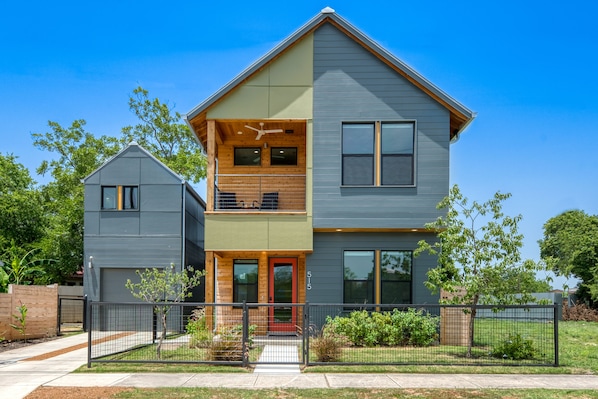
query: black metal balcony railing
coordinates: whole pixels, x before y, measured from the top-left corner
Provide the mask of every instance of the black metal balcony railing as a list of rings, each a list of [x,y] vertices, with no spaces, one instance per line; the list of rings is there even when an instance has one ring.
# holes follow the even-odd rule
[[[218,174],[216,178],[214,197],[214,210],[226,212],[304,212],[306,208],[306,180],[305,175],[284,175],[226,174]]]

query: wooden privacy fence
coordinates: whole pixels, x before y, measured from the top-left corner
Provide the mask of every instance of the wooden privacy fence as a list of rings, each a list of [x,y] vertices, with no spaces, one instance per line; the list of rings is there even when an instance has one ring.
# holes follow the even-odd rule
[[[56,335],[57,321],[58,293],[58,284],[42,286],[9,285],[8,293],[0,293],[0,337],[9,340],[30,339]],[[18,309],[21,305],[25,305],[27,309],[27,313],[25,321],[25,337],[16,329],[10,326],[13,324],[20,325],[13,316],[21,316]]]

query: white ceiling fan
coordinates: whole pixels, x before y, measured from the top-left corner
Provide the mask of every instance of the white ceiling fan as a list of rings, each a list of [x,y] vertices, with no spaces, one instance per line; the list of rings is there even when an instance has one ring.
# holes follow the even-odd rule
[[[259,140],[263,135],[271,133],[279,133],[283,132],[283,129],[264,129],[264,124],[265,123],[261,122],[259,123],[260,127],[259,129],[251,126],[249,125],[245,125],[246,128],[253,130],[257,132],[257,135],[255,140]]]

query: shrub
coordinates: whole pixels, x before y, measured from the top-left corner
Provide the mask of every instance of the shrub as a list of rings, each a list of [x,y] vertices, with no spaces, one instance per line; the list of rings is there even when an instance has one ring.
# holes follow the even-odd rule
[[[328,324],[323,327],[320,331],[315,334],[315,337],[310,340],[310,347],[314,352],[318,362],[336,362],[340,361],[342,353],[342,347],[346,345],[347,341],[346,337],[335,332],[332,325]]]
[[[583,303],[578,302],[574,305],[570,307],[566,305],[563,306],[563,321],[579,321],[598,322],[598,310],[593,309]]]
[[[529,339],[525,339],[518,333],[514,334],[510,334],[492,350],[490,354],[493,357],[514,360],[520,360],[533,359],[538,356],[538,351],[534,345],[533,340]]]
[[[208,360],[233,361],[239,361],[243,360],[243,328],[242,323],[234,326],[224,326],[220,327],[218,334],[214,336],[207,346],[208,350]],[[251,347],[253,344],[253,340],[257,325],[249,325],[248,327],[247,348]]]
[[[430,345],[438,339],[438,318],[411,308],[406,311],[395,309],[391,312],[375,312],[371,314],[364,310],[351,312],[348,317],[327,317],[327,323],[331,325],[336,333],[344,336],[355,346],[370,346],[382,345],[395,346],[399,345],[426,346]]]
[[[209,346],[213,336],[207,327],[205,313],[205,308],[195,308],[192,312],[187,324],[186,329],[187,332],[190,336],[189,346],[192,348],[204,348]]]

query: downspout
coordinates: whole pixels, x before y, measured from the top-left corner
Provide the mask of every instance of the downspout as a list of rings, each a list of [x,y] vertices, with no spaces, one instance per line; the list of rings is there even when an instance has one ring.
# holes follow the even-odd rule
[[[181,250],[182,250],[181,255],[181,272],[184,272],[186,268],[185,262],[186,240],[186,200],[186,185],[183,180],[181,187],[182,187],[182,210],[181,223],[182,221],[181,230],[182,243]]]

